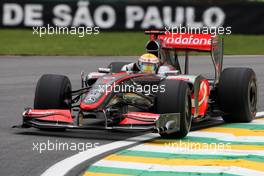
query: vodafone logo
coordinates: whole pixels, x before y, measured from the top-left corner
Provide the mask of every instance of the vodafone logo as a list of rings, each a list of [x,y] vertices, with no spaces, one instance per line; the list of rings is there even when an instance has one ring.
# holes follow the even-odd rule
[[[178,37],[173,37],[173,34],[172,37],[166,37],[162,40],[168,44],[180,44],[197,45],[211,45],[211,38],[207,39],[208,38],[194,38],[193,34],[188,37],[184,37],[186,36],[181,35]]]
[[[164,35],[160,35],[159,37],[162,41],[163,46],[168,47],[180,48],[184,48],[199,49],[206,50],[210,51],[211,49],[212,38],[211,34],[191,34],[185,33],[187,34],[170,33],[168,33]]]

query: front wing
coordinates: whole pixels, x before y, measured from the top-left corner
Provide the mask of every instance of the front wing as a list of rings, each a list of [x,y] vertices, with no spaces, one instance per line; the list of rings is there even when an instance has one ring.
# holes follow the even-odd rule
[[[107,118],[105,115],[105,124],[101,126],[84,125],[80,126],[76,124],[74,118],[78,118],[80,115],[73,116],[70,110],[52,109],[43,110],[33,109],[28,108],[22,114],[23,118],[23,122],[22,127],[33,127],[41,129],[85,129],[90,130],[97,129],[108,129],[106,130],[113,129],[143,131],[147,131],[161,133],[171,133],[179,131],[180,127],[180,113],[159,114],[144,112],[129,112],[122,115],[122,119],[118,125],[112,126],[108,126],[107,122]]]

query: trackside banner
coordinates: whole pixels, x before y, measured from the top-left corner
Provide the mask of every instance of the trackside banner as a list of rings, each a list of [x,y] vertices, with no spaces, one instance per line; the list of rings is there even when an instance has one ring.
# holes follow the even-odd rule
[[[222,5],[205,5],[179,4],[174,1],[167,1],[159,3],[148,2],[139,4],[129,3],[108,3],[91,1],[39,0],[0,0],[0,28],[20,28],[36,26],[62,26],[66,27],[75,26],[86,26],[93,27],[97,26],[102,30],[121,30],[119,31],[129,30],[160,29],[164,29],[165,26],[180,26],[178,25],[197,27],[209,26],[210,27],[217,27],[222,26],[234,33],[249,34],[264,34],[264,3],[241,3]]]

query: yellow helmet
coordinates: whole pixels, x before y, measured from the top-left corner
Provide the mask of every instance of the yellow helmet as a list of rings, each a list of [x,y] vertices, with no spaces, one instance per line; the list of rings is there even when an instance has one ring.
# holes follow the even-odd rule
[[[138,61],[138,68],[139,68],[141,72],[146,73],[156,73],[157,69],[158,71],[159,64],[160,62],[158,57],[153,54],[149,53],[141,55]]]

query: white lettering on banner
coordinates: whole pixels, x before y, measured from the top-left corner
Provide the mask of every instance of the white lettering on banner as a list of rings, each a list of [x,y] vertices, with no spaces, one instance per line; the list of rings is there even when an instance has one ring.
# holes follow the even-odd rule
[[[154,6],[149,6],[151,7],[148,7],[143,21],[141,25],[142,28],[145,29],[150,27],[161,28],[163,27],[163,25],[160,15],[158,8]]]
[[[10,26],[15,26],[20,24],[23,20],[23,8],[18,4],[12,3],[8,3],[3,5],[3,25]]]
[[[138,28],[145,29],[154,28],[161,29],[165,26],[177,26],[181,25],[202,28],[203,26],[212,27],[218,27],[223,25],[226,17],[225,12],[219,7],[210,7],[204,10],[201,15],[197,16],[196,7],[192,6],[185,7],[179,6],[174,7],[168,5],[161,7],[155,5],[146,6],[132,5],[120,6],[125,8],[124,10],[124,14],[118,14],[117,13],[123,13],[123,9],[114,9],[119,6],[103,5],[93,6],[92,10],[89,1],[78,1],[76,11],[75,7],[67,4],[58,4],[53,6],[45,4],[35,4],[31,3],[22,5],[14,3],[4,3],[2,9],[2,26],[17,26],[21,25],[28,26],[40,26],[47,25],[48,22],[52,21],[53,25],[65,27],[68,26],[91,26],[89,27],[97,26],[101,28],[108,29],[115,28],[116,23],[122,23],[122,15],[124,15],[125,22],[122,24],[118,24],[118,28],[123,25],[125,29],[133,29]],[[44,6],[46,15],[50,10],[52,14],[44,17]],[[51,16],[53,19],[46,19]],[[52,7],[51,10],[47,8]]]
[[[23,21],[25,26],[39,26],[43,25],[42,16],[43,6],[39,4],[26,4],[24,10],[19,4],[11,3],[7,3],[3,5],[3,25],[9,26],[13,26],[20,25]]]
[[[53,23],[59,26],[69,26],[71,24],[72,18],[71,13],[70,15],[71,11],[71,10],[70,6],[65,4],[60,4],[62,5],[58,5],[53,8],[53,13],[55,16],[54,20],[53,18]]]
[[[135,26],[135,22],[141,21],[143,19],[144,15],[144,11],[142,7],[138,6],[127,6],[126,9],[126,28],[131,29],[133,29]]]
[[[126,23],[125,27],[128,29],[132,29],[136,27],[136,23],[140,23],[140,27],[144,29],[153,27],[158,28],[162,28],[162,26],[177,26],[181,24],[185,24],[189,26],[200,28],[204,26],[213,27],[217,27],[221,26],[224,22],[225,18],[225,14],[220,7],[211,7],[205,10],[200,21],[196,21],[196,16],[195,7],[176,7],[174,10],[175,17],[175,21],[173,21],[173,11],[172,7],[168,6],[163,7],[161,13],[157,6],[151,6],[146,9],[146,12],[141,6],[127,6],[125,10],[126,12]]]
[[[53,20],[53,23],[59,26],[83,26],[81,25],[93,27],[96,24],[98,27],[103,28],[110,28],[114,26],[116,21],[116,13],[114,9],[111,6],[107,5],[102,5],[96,8],[94,12],[94,14],[91,14],[89,7],[89,2],[87,1],[79,1],[77,5],[77,9],[75,13],[72,17],[71,14],[72,10],[70,6],[64,4],[62,5],[58,5],[53,8],[53,13],[55,17]],[[94,20],[93,18],[94,15]]]
[[[209,27],[211,27],[218,26],[216,27],[223,25],[225,18],[225,14],[222,10],[221,8],[217,7],[212,7],[210,8],[209,8],[204,12],[203,17],[204,21],[203,19],[205,25]],[[216,18],[215,21],[213,21],[214,17]]]
[[[75,16],[73,20],[73,24],[71,25],[76,26],[84,25],[87,26],[94,26],[94,24],[91,16],[90,11],[88,7],[89,6],[89,2],[87,1],[79,1],[77,5],[78,5],[78,6]]]
[[[24,22],[25,26],[41,26],[43,25],[42,16],[43,6],[39,4],[29,4],[25,5],[25,18]]]
[[[115,25],[116,19],[116,14],[114,9],[110,6],[106,5],[101,5],[103,6],[99,6],[95,11],[94,14],[94,18],[96,25],[100,27],[101,28],[109,28],[113,27],[114,23]],[[106,20],[103,19],[103,15],[106,15],[107,16]]]
[[[175,21],[172,20],[173,17],[172,12],[172,8],[168,6],[166,6],[163,8],[163,12],[164,24],[166,26],[179,26],[179,25],[184,23],[184,8],[182,7],[176,7],[175,10]]]
[[[195,13],[195,9],[192,7],[187,7],[186,10],[186,24],[190,25],[188,26],[197,27],[201,27],[203,26],[202,22],[196,22],[195,19],[196,18]]]

